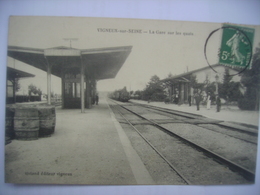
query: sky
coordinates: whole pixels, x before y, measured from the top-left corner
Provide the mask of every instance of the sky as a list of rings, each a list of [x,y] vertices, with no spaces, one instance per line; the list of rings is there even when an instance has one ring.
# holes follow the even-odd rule
[[[132,50],[122,67],[114,79],[110,79],[98,81],[97,87],[99,91],[111,91],[122,88],[126,86],[128,90],[143,90],[153,75],[157,75],[161,79],[167,78],[168,74],[177,75],[189,71],[208,66],[204,54],[204,46],[207,38],[212,31],[221,27],[223,25],[219,23],[185,22],[176,21],[156,20],[126,19],[85,18],[81,17],[33,17],[25,16],[23,17],[10,17],[9,24],[8,45],[13,46],[27,47],[44,49],[61,46],[70,46],[70,42],[63,39],[68,38],[76,38],[77,40],[71,42],[71,47],[79,49],[85,49],[109,47],[124,46],[133,46]],[[12,58],[8,57],[8,66],[34,74],[34,78],[24,79],[20,80],[21,88],[18,94],[26,94],[28,85],[32,83],[38,87],[46,94],[47,88],[46,73]],[[220,30],[213,34],[208,43],[207,48],[207,56],[210,64],[214,64],[218,62],[218,57],[217,53],[220,46],[222,31]],[[52,90],[54,93],[61,94],[61,79],[52,75]],[[259,33],[258,27],[255,34]],[[259,42],[258,37],[254,42]]]

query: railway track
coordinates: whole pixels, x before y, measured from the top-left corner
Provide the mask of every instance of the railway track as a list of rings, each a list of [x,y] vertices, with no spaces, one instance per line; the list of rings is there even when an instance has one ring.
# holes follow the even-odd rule
[[[238,164],[215,152],[195,142],[180,135],[165,127],[164,124],[167,124],[167,120],[165,123],[156,122],[156,119],[152,119],[144,116],[144,113],[138,113],[130,108],[134,108],[133,104],[128,104],[120,105],[114,102],[111,108],[115,111],[119,113],[122,118],[145,140],[145,142],[149,144],[151,148],[157,152],[164,160],[183,180],[187,184],[200,184],[200,182],[189,178],[189,174],[183,174],[183,168],[178,168],[174,165],[174,161],[170,160],[169,154],[163,154],[152,142],[156,141],[149,141],[142,132],[135,127],[143,125],[147,125],[155,127],[160,130],[174,138],[180,140],[182,145],[184,143],[190,147],[192,147],[192,150],[196,150],[203,153],[204,157],[203,158],[207,157],[207,162],[208,159],[213,160],[218,162],[219,166],[224,166],[233,171],[234,171],[234,174],[238,173],[243,176],[247,180],[240,183],[245,183],[249,182],[250,183],[254,182],[255,175],[254,171],[248,169]],[[200,124],[203,123],[198,121],[206,118],[198,115],[194,115],[181,112],[180,113],[175,111],[156,108],[147,107],[145,108],[158,111],[160,112],[156,114],[160,114],[163,112],[169,114],[173,114],[179,116],[176,118],[180,117],[181,121],[185,121],[185,119],[193,120],[197,120],[196,124]],[[130,114],[134,115],[142,120],[138,122],[137,118],[133,119],[128,119]],[[211,168],[215,166],[216,167],[215,163]]]
[[[225,122],[220,120],[210,119],[207,118],[201,115],[196,114],[192,114],[174,110],[147,105],[140,104],[136,103],[133,103],[125,105],[128,106],[136,106],[143,107],[149,109],[153,112],[158,111],[162,114],[166,115],[167,116],[173,115],[183,117],[180,120],[186,123],[194,124],[202,127],[212,131],[216,131],[216,132],[230,136],[243,141],[257,145],[258,127],[252,127],[250,128],[242,124],[243,125],[238,125]],[[159,124],[163,123],[164,122],[159,122]]]
[[[201,115],[195,114],[186,113],[181,111],[176,111],[171,109],[163,108],[155,107],[157,106],[146,105],[138,103],[132,103],[129,105],[136,105],[140,106],[154,110],[160,111],[165,113],[172,114],[184,117],[188,119],[198,119],[198,118],[202,119],[202,121],[195,121],[194,124],[202,124],[204,123],[203,120],[208,119],[207,118]],[[248,127],[245,127],[250,125],[247,125],[245,126],[243,123],[240,127],[233,125],[233,126],[226,124],[228,123],[223,123],[223,121],[217,120],[212,120],[211,123],[213,122],[217,125],[228,129],[230,130],[239,131],[243,133],[246,133],[255,136],[259,135],[258,134],[258,127],[253,126],[251,124],[251,130],[248,130]]]

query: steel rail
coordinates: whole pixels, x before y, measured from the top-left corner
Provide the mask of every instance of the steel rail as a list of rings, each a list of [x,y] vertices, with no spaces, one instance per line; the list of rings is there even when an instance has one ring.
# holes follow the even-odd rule
[[[173,110],[165,108],[161,108],[154,106],[149,105],[145,105],[138,103],[133,103],[132,101],[132,105],[125,105],[128,106],[141,106],[145,108],[147,108],[155,110],[169,114],[176,115],[184,117],[191,119],[200,119],[195,117],[194,118],[187,116],[183,115],[185,114],[180,114]],[[219,123],[212,123],[215,125],[220,127],[224,127],[226,129],[231,129],[229,130],[235,131],[246,134],[253,136],[257,136],[258,134],[259,133],[251,132],[246,130],[238,129],[234,127],[227,126]],[[236,139],[243,140],[241,141],[247,142],[251,144],[257,144],[257,141],[252,141],[240,138],[232,135],[227,135]],[[209,128],[207,128],[205,129],[219,133],[221,132],[219,132]],[[200,116],[202,115],[197,115],[195,116],[201,117],[202,120],[207,117]],[[183,119],[178,119],[181,121],[183,121]],[[228,134],[220,133],[224,135],[226,135]],[[218,122],[222,122],[224,121],[220,121]],[[205,123],[200,123],[203,124]],[[197,123],[196,125],[198,125]],[[204,128],[206,127],[202,127]]]
[[[136,103],[130,102],[134,105],[135,104],[143,107],[150,108],[155,110],[162,111],[166,113],[173,114],[180,116],[185,117],[189,119],[195,119],[199,117],[200,118],[205,118],[204,116],[196,114],[187,113],[180,111],[175,111],[170,109],[164,108],[160,108],[155,106],[140,104],[141,103]]]
[[[154,147],[149,140],[146,139],[136,127],[134,127],[134,126],[128,119],[127,120],[125,116],[123,116],[122,111],[121,113],[118,109],[114,107],[118,112],[127,122],[141,137],[146,141],[144,142],[147,142],[154,151],[161,156],[164,160],[178,175],[189,185],[193,184],[185,177],[185,176],[181,174],[179,170],[168,160],[167,160],[165,156]]]
[[[134,105],[141,106],[145,108],[148,108],[163,112],[170,114],[172,114],[188,118],[189,119],[197,119],[202,118],[200,119],[204,119],[207,118],[201,115],[186,113],[181,111],[177,111],[165,108],[160,108],[155,106],[140,104],[141,103],[136,103],[130,102]],[[258,135],[258,131],[253,132],[251,131],[241,129],[230,126],[225,125],[220,123],[215,123],[215,125],[226,128],[227,129],[231,129],[229,130],[235,131],[252,135],[256,136]],[[243,140],[252,143],[254,143],[246,140]]]
[[[177,113],[177,111],[172,110],[165,108],[159,108],[155,106],[145,105],[138,103],[134,103],[132,102],[133,105],[131,106],[141,106],[145,108],[151,109],[162,112],[169,114],[176,115],[192,119],[201,119],[194,117],[194,118],[187,116],[184,115],[186,114],[181,114]],[[214,125],[225,128],[226,129],[230,129],[230,130],[242,133],[244,133],[248,134],[252,136],[257,136],[258,134],[259,133],[251,132],[246,130],[238,129],[234,127],[223,125],[219,123],[224,121],[218,121],[220,122],[214,123],[213,123]],[[228,135],[228,136],[241,140],[245,142],[246,142],[257,145],[257,141],[252,141],[244,139],[242,139],[238,137],[232,135]],[[201,117],[202,120],[206,118],[200,115],[196,115],[194,116]],[[207,129],[211,131],[218,132],[211,129],[207,128]],[[178,119],[181,121],[184,119]],[[129,106],[131,105],[127,105],[125,106]],[[221,134],[227,135],[223,133]],[[205,123],[200,123],[203,124]],[[198,125],[197,123],[196,125]],[[218,133],[220,133],[219,131]]]
[[[137,116],[138,116],[143,119],[148,121],[152,124],[170,135],[177,137],[182,140],[191,145],[199,150],[212,157],[223,164],[227,165],[231,170],[235,170],[241,174],[243,176],[250,181],[254,181],[255,179],[255,173],[223,157],[203,147],[198,144],[196,144],[189,140],[174,133],[158,124],[158,123],[152,121],[144,117],[129,109],[122,105],[118,104],[121,107],[127,110]]]

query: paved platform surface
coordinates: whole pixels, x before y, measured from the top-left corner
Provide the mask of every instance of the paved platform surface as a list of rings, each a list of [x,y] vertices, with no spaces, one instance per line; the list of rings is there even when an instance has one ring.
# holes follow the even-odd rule
[[[5,163],[6,182],[15,183],[33,183],[56,184],[90,184],[94,185],[99,184],[105,185],[112,184],[116,185],[141,184],[155,184],[145,167],[140,158],[132,147],[130,142],[109,108],[105,99],[101,99],[99,105],[95,105],[92,109],[87,109],[82,114],[80,109],[56,109],[56,127],[55,132],[51,137],[41,138],[31,141],[22,141],[14,140],[9,144],[5,146]]]
[[[55,133],[50,137],[42,138],[32,141],[22,141],[14,140],[9,144],[5,146],[5,159],[6,165],[5,169],[6,177],[6,182],[15,183],[30,183],[53,184],[65,184],[118,185],[154,184],[154,182],[137,153],[133,148],[125,133],[115,118],[105,99],[101,97],[99,105],[96,105],[82,113],[80,109],[56,109],[56,126]],[[226,108],[222,108],[221,112],[217,113],[214,107],[209,111],[202,105],[200,111],[196,111],[196,106],[165,104],[162,102],[152,102],[148,104],[201,115],[214,119],[223,120],[225,124],[236,122],[237,124],[258,125],[259,117],[259,113],[254,111],[240,111],[234,107]],[[140,103],[147,104],[149,103],[142,101],[133,101]]]
[[[190,106],[186,104],[179,105],[181,106],[174,104],[166,104],[163,102],[152,102],[148,103],[147,101],[134,100],[130,100],[130,101],[143,104],[161,107],[190,113],[204,116],[208,118],[225,121],[226,125],[229,121],[230,122],[241,124],[245,124],[249,126],[251,125],[254,126],[258,126],[259,124],[259,111],[244,111],[240,110],[237,106],[230,106],[222,105],[221,110],[220,112],[216,112],[216,106],[212,105],[210,110],[207,110],[206,105],[201,105],[199,110],[198,112],[195,105]]]

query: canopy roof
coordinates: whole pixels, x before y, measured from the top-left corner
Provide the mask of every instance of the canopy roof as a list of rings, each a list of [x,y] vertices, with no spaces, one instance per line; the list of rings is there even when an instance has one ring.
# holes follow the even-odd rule
[[[85,74],[89,76],[98,80],[114,78],[124,63],[131,51],[132,46],[117,47],[106,48],[90,49],[78,49],[66,47],[58,47],[45,49],[29,48],[24,47],[8,46],[8,56],[47,72],[47,66],[50,65],[51,67],[51,73],[56,76],[62,77],[62,71],[67,69],[79,71],[82,63],[85,68]]]
[[[191,82],[190,80],[190,76],[194,73],[195,73],[209,69],[210,70],[212,69],[210,68],[223,67],[228,68],[234,70],[237,74],[239,71],[233,68],[225,66],[221,64],[213,64],[215,65],[208,66],[198,69],[184,73],[174,76],[170,77],[169,77],[161,80],[159,81],[169,85],[171,84],[183,82],[181,83],[187,83]]]
[[[16,78],[21,78],[30,77],[34,77],[35,75],[19,70],[9,67],[7,67],[7,80],[12,80]]]

